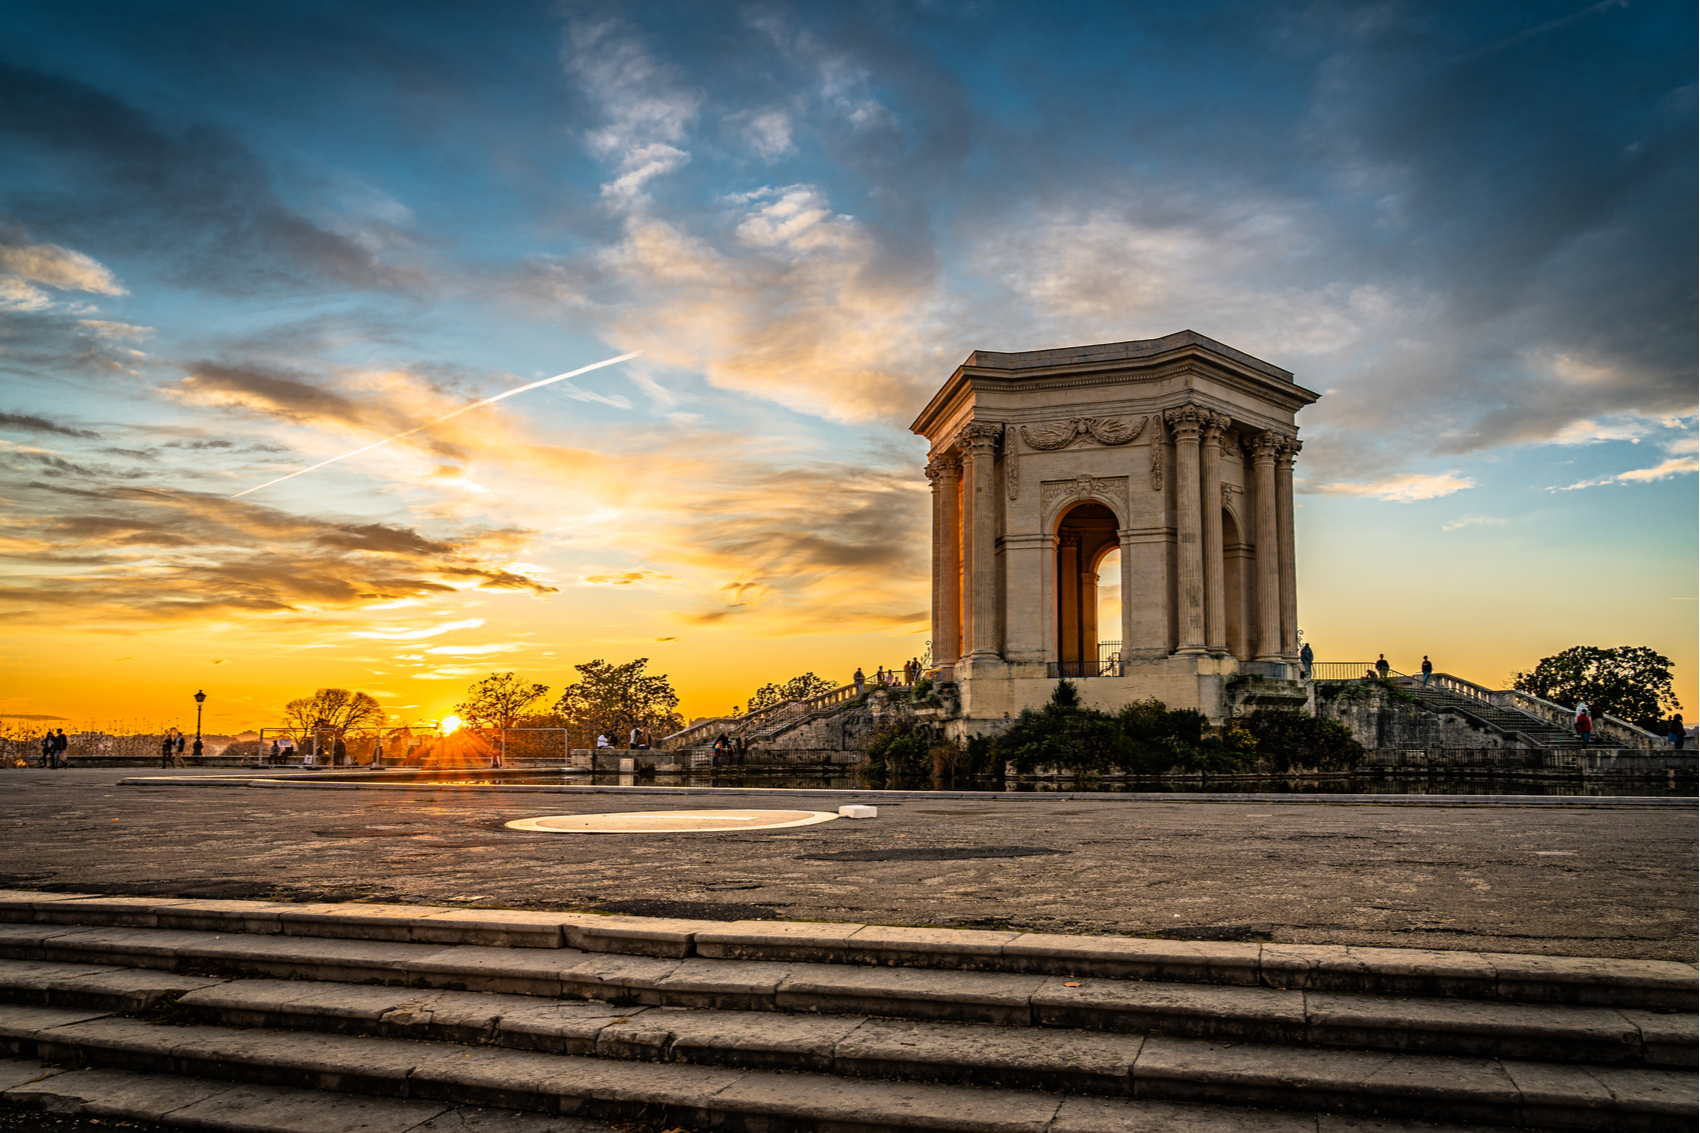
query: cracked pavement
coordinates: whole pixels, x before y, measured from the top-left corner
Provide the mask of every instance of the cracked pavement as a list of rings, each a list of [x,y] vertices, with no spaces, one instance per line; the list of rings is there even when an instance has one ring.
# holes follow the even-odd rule
[[[17,887],[207,897],[353,900],[560,909],[604,907],[623,912],[730,919],[747,917],[1024,929],[1081,934],[1166,934],[1192,937],[1685,960],[1696,960],[1696,826],[1693,808],[1475,805],[1369,806],[1282,802],[937,799],[879,800],[880,817],[769,831],[719,834],[569,835],[508,830],[509,819],[559,814],[760,806],[835,809],[838,800],[735,797],[579,795],[513,790],[498,793],[118,786],[133,770],[6,771],[0,883]]]

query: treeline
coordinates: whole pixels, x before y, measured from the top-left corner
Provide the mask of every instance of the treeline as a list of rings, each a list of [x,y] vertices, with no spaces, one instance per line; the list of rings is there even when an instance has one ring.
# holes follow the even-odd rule
[[[871,775],[899,778],[930,775],[936,767],[955,778],[1032,773],[1043,769],[1076,776],[1111,774],[1153,776],[1174,773],[1286,773],[1297,768],[1343,772],[1353,768],[1366,752],[1342,724],[1288,711],[1261,711],[1242,718],[1221,735],[1209,734],[1207,717],[1193,709],[1170,709],[1158,699],[1135,701],[1114,714],[1083,707],[1075,684],[1064,679],[1044,707],[1024,709],[1009,729],[996,737],[973,737],[965,744],[947,741],[938,727],[906,717],[875,734],[869,749]]]

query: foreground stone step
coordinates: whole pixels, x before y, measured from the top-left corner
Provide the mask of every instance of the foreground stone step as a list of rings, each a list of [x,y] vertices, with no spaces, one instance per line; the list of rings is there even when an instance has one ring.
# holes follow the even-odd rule
[[[182,1128],[248,1133],[615,1133],[609,1125],[591,1120],[418,1100],[371,1097],[207,1079],[107,1069],[68,1069],[31,1061],[0,1061],[0,1101],[11,1107],[119,1120],[156,1122]]]
[[[1675,962],[1326,946],[1198,942],[772,921],[711,922],[567,913],[364,904],[297,905],[272,902],[113,897],[0,889],[0,921],[10,925],[133,928],[272,938],[304,937],[404,944],[472,945],[589,952],[677,959],[695,957],[773,962],[909,968],[1248,986],[1402,996],[1428,996],[1696,1011],[1696,968]]]
[[[227,1133],[613,1133],[612,1128],[595,1120],[474,1106],[443,1107],[442,1103],[380,1098],[112,1069],[67,1069],[30,1061],[0,1061],[0,1105],[109,1118],[166,1122],[174,1126]],[[1482,1127],[1320,1114],[1282,1113],[1118,1099],[1067,1098],[1058,1104],[1045,1133],[1447,1133],[1500,1133]],[[720,1127],[750,1133],[847,1126],[820,1120],[748,1115]],[[925,1112],[915,1112],[911,1128],[962,1129],[960,1124],[927,1122]],[[420,1113],[436,1113],[416,1123]]]
[[[1179,1039],[1145,1039],[1132,1065],[1132,1093],[1118,1109],[1097,1100],[1017,1090],[848,1079],[822,1075],[634,1062],[383,1038],[245,1030],[211,1026],[172,1027],[66,1009],[11,1007],[0,1016],[0,1040],[13,1056],[52,1063],[241,1081],[275,1086],[496,1107],[575,1116],[653,1116],[697,1127],[771,1129],[853,1124],[866,1129],[1042,1130],[1056,1128],[1067,1109],[1093,1114],[1098,1128],[1142,1128],[1139,1105],[1153,1101],[1179,1102],[1578,1130],[1679,1130],[1693,1126],[1694,1075],[1683,1072],[1226,1045]],[[1275,1114],[1241,1115],[1252,1128],[1280,1127]]]
[[[338,941],[182,939],[189,934],[158,933],[138,948],[132,937],[142,930],[104,929],[39,942],[106,963],[0,959],[0,1000],[142,1012],[170,998],[238,1024],[335,1030],[343,1019],[375,1025],[389,1012],[429,1000],[433,1011],[482,1013],[477,1034],[435,1033],[429,1037],[519,1045],[496,1020],[536,1013],[511,1001],[513,996],[587,999],[628,1014],[639,1008],[685,1008],[751,1013],[792,1012],[1180,1036],[1290,1044],[1586,1062],[1695,1065],[1697,1016],[1619,1009],[1377,997],[1276,990],[818,965],[682,960],[465,947],[451,948]],[[155,964],[179,958],[195,975],[114,965],[127,951]],[[0,926],[0,952],[37,950],[15,926]],[[497,992],[503,1001],[482,998],[474,992]],[[609,1014],[584,1008],[587,1021]]]
[[[321,1030],[399,1024],[387,1017],[411,1006],[437,1030],[418,1036],[529,1047],[529,1020],[541,1015],[573,1019],[576,1031],[649,1008],[689,1008],[735,1014],[789,1012],[1177,1036],[1284,1044],[1583,1062],[1693,1066],[1696,1058],[1697,1016],[1636,1010],[1362,996],[1265,989],[836,966],[591,955],[568,950],[528,951],[265,938],[185,942],[183,934],[159,933],[138,950],[131,937],[147,930],[103,929],[48,939],[76,956],[98,955],[106,964],[57,960],[0,960],[0,1000],[140,1012],[172,999],[226,1023]],[[184,956],[194,975],[113,966],[126,949],[154,962]],[[18,926],[0,926],[0,950],[31,951]],[[568,1012],[554,1001],[564,997],[596,1001]],[[477,1019],[476,1025],[448,1024],[449,1013]],[[423,949],[410,960],[397,951]],[[250,978],[268,973],[291,979]]]

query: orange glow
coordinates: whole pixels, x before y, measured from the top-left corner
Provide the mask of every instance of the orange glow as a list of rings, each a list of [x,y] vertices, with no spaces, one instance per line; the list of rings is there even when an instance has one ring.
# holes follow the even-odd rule
[[[446,736],[451,735],[460,727],[462,722],[459,717],[451,714],[442,719],[439,726],[442,732]]]

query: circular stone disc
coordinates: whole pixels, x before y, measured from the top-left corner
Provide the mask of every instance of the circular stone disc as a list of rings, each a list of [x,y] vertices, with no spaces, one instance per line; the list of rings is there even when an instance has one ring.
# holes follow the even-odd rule
[[[549,816],[514,820],[504,824],[509,828],[540,832],[594,834],[642,833],[725,832],[771,829],[809,825],[833,820],[839,817],[835,813],[797,810],[720,810],[685,810]]]

